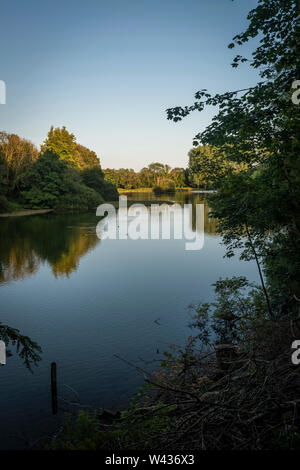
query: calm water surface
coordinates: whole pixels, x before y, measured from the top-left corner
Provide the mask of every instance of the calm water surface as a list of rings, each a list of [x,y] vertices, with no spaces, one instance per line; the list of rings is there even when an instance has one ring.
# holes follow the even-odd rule
[[[20,218],[0,219],[0,321],[18,329],[39,343],[43,350],[42,360],[31,375],[16,354],[7,360],[7,365],[0,368],[0,445],[2,449],[22,447],[55,429],[57,418],[51,416],[50,377],[50,362],[57,362],[59,403],[61,410],[65,407],[65,400],[77,400],[70,387],[76,391],[82,403],[114,408],[124,405],[144,379],[135,370],[116,358],[115,354],[151,370],[155,363],[144,363],[161,357],[161,353],[170,343],[182,344],[188,335],[186,307],[191,303],[210,300],[212,296],[211,284],[220,277],[245,274],[250,280],[258,280],[254,264],[239,261],[237,257],[223,260],[225,249],[215,231],[215,222],[208,218],[208,207],[201,194],[178,193],[172,196],[162,198],[182,202],[205,203],[205,240],[203,249],[198,251],[185,251],[185,240],[98,240],[95,229],[99,219],[93,214],[35,216]],[[135,193],[127,197],[138,200],[153,199],[152,193]]]

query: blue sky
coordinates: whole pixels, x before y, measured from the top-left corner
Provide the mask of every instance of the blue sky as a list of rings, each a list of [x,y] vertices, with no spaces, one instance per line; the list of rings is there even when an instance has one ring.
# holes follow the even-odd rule
[[[7,104],[0,106],[0,130],[16,133],[31,140],[38,146],[43,142],[51,125],[64,126],[75,135],[78,142],[96,151],[104,168],[128,167],[138,170],[154,161],[160,161],[173,166],[187,166],[187,152],[191,148],[193,136],[210,122],[214,109],[197,113],[176,124],[166,119],[165,108],[192,103],[195,91],[205,87],[211,92],[219,92],[251,86],[257,82],[259,76],[245,64],[236,70],[229,66],[235,53],[242,51],[226,49],[234,35],[244,30],[247,24],[246,14],[257,5],[257,0],[84,0],[53,0],[49,2],[38,0],[2,0],[0,7],[0,26],[1,56],[0,79],[7,83]],[[241,48],[247,57],[254,45]]]

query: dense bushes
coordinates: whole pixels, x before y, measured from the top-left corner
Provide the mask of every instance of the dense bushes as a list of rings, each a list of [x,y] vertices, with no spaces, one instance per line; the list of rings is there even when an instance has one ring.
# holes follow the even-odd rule
[[[117,200],[119,195],[117,190],[115,186],[110,182],[104,179],[104,175],[100,168],[93,167],[85,170],[82,173],[82,179],[85,185],[100,193],[106,201],[110,201]]]
[[[135,368],[144,374],[146,384],[142,386],[122,413],[104,413],[99,410],[91,415],[82,411],[72,417],[66,416],[60,431],[51,441],[50,449],[84,449],[88,450],[103,449],[107,451],[146,450],[190,451],[195,450],[233,450],[300,449],[300,420],[298,410],[299,370],[291,363],[291,344],[300,334],[299,318],[292,317],[279,323],[269,320],[262,290],[259,286],[249,284],[243,276],[219,280],[215,284],[216,301],[190,307],[191,321],[190,326],[196,334],[190,335],[184,347],[171,345],[169,350],[163,353],[160,370],[151,373],[140,367]]]
[[[13,134],[0,133],[0,192],[1,196],[0,211],[4,212],[10,209],[7,197],[12,198],[15,204],[28,208],[53,208],[57,210],[80,210],[93,209],[105,200],[115,200],[119,197],[116,187],[110,182],[105,180],[99,160],[94,152],[83,146],[76,143],[75,136],[67,131],[64,127],[61,129],[52,127],[39,153],[32,143]]]
[[[175,188],[175,184],[173,180],[168,178],[160,178],[158,183],[153,189],[154,193],[157,195],[164,193],[170,193],[175,192],[176,186]]]
[[[173,169],[168,165],[157,162],[156,163],[152,163],[137,172],[132,169],[125,168],[115,169],[104,169],[105,178],[119,188],[124,189],[129,189],[152,188],[156,186],[161,178],[167,178],[173,181],[177,189],[178,188],[182,188],[189,185],[188,176],[188,170],[186,169],[177,167]]]
[[[5,212],[9,210],[9,204],[6,197],[4,195],[0,195],[0,213],[3,212]]]
[[[99,422],[94,414],[90,415],[81,410],[80,410],[76,416],[69,414],[65,415],[60,432],[58,434],[50,443],[47,447],[48,450],[96,450],[100,448],[101,444],[101,436],[99,432]]]
[[[57,203],[54,207],[55,211],[63,211],[68,209],[73,210],[78,210],[95,209],[100,204],[104,202],[103,197],[98,193],[92,189],[87,187],[84,185],[77,182],[71,181],[68,186],[68,191],[63,195],[59,199]]]
[[[22,186],[23,189],[21,195],[25,206],[33,208],[44,208],[77,209],[94,208],[103,201],[102,196],[94,190],[88,187],[81,182],[79,173],[73,168],[68,166],[66,161],[60,160],[58,156],[50,151],[46,151],[37,161],[28,172]]]
[[[4,132],[0,132],[0,193],[4,194],[9,198],[13,198],[19,196],[20,186],[28,169],[30,169],[33,163],[38,159],[39,153],[36,147],[29,141],[14,134],[8,134]]]

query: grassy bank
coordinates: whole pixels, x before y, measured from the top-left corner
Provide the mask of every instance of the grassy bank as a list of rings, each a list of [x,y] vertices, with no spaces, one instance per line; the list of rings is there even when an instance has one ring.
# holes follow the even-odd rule
[[[141,192],[143,193],[148,192],[152,192],[152,188],[144,188],[130,189],[118,188],[118,190],[119,194],[126,193],[137,193]]]
[[[44,214],[51,212],[53,212],[53,209],[32,209],[34,210],[28,209],[24,209],[22,210],[17,210],[12,212],[4,213],[0,213],[0,217],[4,218],[5,217],[19,217],[35,215]]]
[[[127,200],[127,207],[129,207],[135,204],[142,204],[145,206],[150,206],[153,204],[166,204],[171,205],[175,203],[175,201],[167,200]],[[109,204],[112,204],[115,208],[119,208],[119,201],[110,201]]]
[[[153,192],[153,188],[144,188],[128,189],[118,188],[118,191],[120,194],[125,193],[137,193],[141,192],[142,193],[149,192]],[[175,188],[176,191],[191,191],[196,188],[186,187],[182,187],[178,188]]]

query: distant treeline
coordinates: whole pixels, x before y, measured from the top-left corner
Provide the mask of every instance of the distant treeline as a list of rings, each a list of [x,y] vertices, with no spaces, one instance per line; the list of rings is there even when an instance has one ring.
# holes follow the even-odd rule
[[[77,143],[74,135],[68,132],[65,127],[59,128],[51,127],[47,137],[39,151],[33,143],[15,134],[0,132],[0,211],[4,212],[21,208],[51,208],[62,211],[94,208],[102,202],[119,199],[117,188],[128,189],[151,188],[156,192],[171,192],[178,188],[191,187],[209,189],[213,188],[217,181],[227,178],[230,173],[240,170],[240,166],[227,161],[226,157],[211,146],[198,146],[188,152],[189,161],[187,168],[172,168],[168,164],[152,163],[138,172],[127,168],[102,170],[99,159],[95,152]]]
[[[74,135],[68,132],[65,127],[54,129],[52,126],[46,139],[39,152],[33,143],[14,134],[9,134],[5,132],[0,132],[0,211],[5,212],[19,207],[32,208],[53,208],[57,210],[82,209],[93,208],[105,200],[115,200],[119,197],[116,187],[110,182],[106,180],[101,168],[99,160],[95,152],[77,143]]]
[[[104,169],[103,171],[106,179],[119,188],[126,189],[153,188],[166,183],[169,182],[171,187],[181,188],[187,186],[188,184],[187,170],[182,168],[177,168],[171,169],[170,165],[159,163],[152,163],[138,172],[131,169],[122,168],[118,169]]]
[[[118,169],[104,169],[105,178],[117,187],[123,189],[151,188],[164,191],[171,191],[180,188],[188,187],[208,189],[213,189],[216,181],[226,177],[232,172],[240,171],[240,166],[228,161],[225,156],[210,146],[199,146],[190,150],[188,154],[188,168],[182,168],[177,167],[172,169],[170,166],[162,163],[152,163],[138,172],[131,169],[122,168]]]

